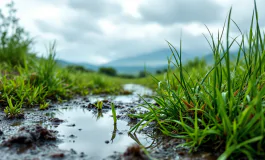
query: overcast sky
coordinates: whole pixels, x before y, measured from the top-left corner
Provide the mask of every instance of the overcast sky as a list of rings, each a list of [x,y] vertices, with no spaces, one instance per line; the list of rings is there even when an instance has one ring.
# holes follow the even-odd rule
[[[144,54],[167,48],[166,40],[170,41],[176,46],[178,46],[180,37],[182,37],[183,43],[183,49],[187,53],[205,54],[209,52],[209,47],[202,33],[208,33],[204,25],[205,23],[215,35],[222,26],[231,6],[233,6],[232,18],[236,21],[243,31],[247,31],[253,9],[253,0],[14,0],[15,6],[18,10],[17,15],[20,19],[20,23],[30,34],[36,41],[35,50],[40,55],[45,54],[45,45],[54,40],[57,40],[57,58],[75,62],[87,62],[93,64],[100,64],[121,58]],[[265,0],[257,0],[261,26],[265,27]],[[2,9],[9,0],[0,0],[0,6]],[[237,31],[234,27],[232,35],[238,35]]]

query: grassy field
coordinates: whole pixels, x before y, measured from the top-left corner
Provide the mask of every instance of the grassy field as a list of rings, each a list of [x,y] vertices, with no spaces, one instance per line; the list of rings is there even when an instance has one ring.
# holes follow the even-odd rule
[[[140,115],[131,115],[142,119],[130,132],[138,130],[143,126],[147,125],[151,122],[156,122],[157,126],[163,134],[176,138],[185,139],[185,143],[177,147],[189,147],[193,151],[197,151],[200,147],[207,146],[213,148],[213,151],[218,151],[222,153],[218,159],[237,159],[241,157],[247,157],[248,159],[261,158],[265,156],[265,103],[264,99],[265,93],[265,44],[264,40],[265,36],[264,32],[259,27],[257,6],[255,8],[249,30],[247,34],[242,33],[238,27],[241,34],[238,38],[230,38],[230,25],[237,25],[231,18],[232,8],[230,11],[223,28],[215,38],[213,34],[209,31],[210,39],[207,39],[214,55],[214,65],[210,68],[205,66],[187,70],[181,62],[181,47],[178,51],[172,44],[168,43],[171,50],[174,56],[172,63],[176,66],[177,70],[168,72],[164,81],[157,81],[158,85],[157,94],[154,98],[157,104],[146,103],[144,107],[150,111]],[[236,60],[232,62],[230,55],[232,45],[237,45],[238,49],[238,54]]]

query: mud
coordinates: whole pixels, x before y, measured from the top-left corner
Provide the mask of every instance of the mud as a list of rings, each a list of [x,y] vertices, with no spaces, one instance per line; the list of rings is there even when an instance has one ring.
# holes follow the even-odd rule
[[[102,96],[98,96],[78,97],[70,101],[59,104],[54,104],[47,110],[41,111],[36,108],[28,109],[24,109],[24,118],[20,119],[7,119],[2,110],[0,113],[0,159],[11,160],[19,159],[31,160],[54,159],[63,159],[70,160],[74,159],[95,160],[102,159],[109,160],[152,159],[150,158],[163,159],[205,159],[209,160],[216,159],[217,156],[205,151],[195,154],[188,154],[188,150],[184,149],[176,149],[176,145],[183,143],[183,140],[170,139],[163,136],[151,126],[144,129],[140,132],[128,134],[129,129],[139,121],[139,120],[128,117],[128,114],[146,112],[141,108],[136,107],[144,102],[138,95],[151,95],[153,92],[138,85],[126,85],[124,88],[133,93],[131,95],[113,96],[108,95]],[[118,120],[116,125],[114,125],[111,110],[111,103],[115,104]],[[98,110],[95,105],[98,100],[104,101],[102,110]],[[144,99],[153,103],[149,97]],[[145,147],[145,150],[140,148],[139,144]],[[148,155],[144,152],[148,150]]]

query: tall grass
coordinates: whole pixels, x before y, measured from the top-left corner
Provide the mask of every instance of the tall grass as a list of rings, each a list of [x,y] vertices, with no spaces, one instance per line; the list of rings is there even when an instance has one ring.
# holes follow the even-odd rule
[[[189,72],[183,68],[183,64],[181,60],[181,42],[179,52],[174,46],[168,42],[169,47],[172,52],[174,60],[173,64],[177,67],[177,71],[168,71],[166,81],[158,82],[157,95],[153,97],[158,106],[147,102],[144,106],[149,112],[137,116],[143,119],[129,131],[132,132],[140,129],[141,124],[144,126],[153,121],[157,122],[157,127],[166,135],[176,138],[184,139],[187,141],[177,147],[189,146],[192,152],[203,146],[209,145],[215,150],[223,151],[218,159],[236,158],[245,156],[249,159],[265,157],[265,140],[264,136],[265,132],[265,103],[264,99],[265,93],[265,58],[264,41],[265,35],[261,30],[259,25],[256,1],[249,32],[246,34],[242,33],[238,26],[231,18],[232,8],[229,12],[228,17],[222,31],[218,32],[217,41],[209,30],[210,39],[207,40],[212,50],[214,57],[214,64],[211,69],[198,68],[198,70]],[[239,38],[230,38],[230,26],[232,23],[238,28],[241,34]],[[232,63],[230,54],[232,45],[238,45],[236,61]]]
[[[25,32],[23,28],[19,26],[19,21],[17,17],[16,19],[15,13],[16,15],[16,10],[14,7],[14,3],[12,2],[7,5],[9,15],[5,16],[2,12],[0,8],[0,58],[0,62],[4,62],[9,64],[7,65],[16,66],[20,66],[24,67],[26,60],[26,56],[30,51],[30,47],[32,43],[32,39],[29,38],[27,32]],[[31,55],[29,56],[33,56],[35,55]]]

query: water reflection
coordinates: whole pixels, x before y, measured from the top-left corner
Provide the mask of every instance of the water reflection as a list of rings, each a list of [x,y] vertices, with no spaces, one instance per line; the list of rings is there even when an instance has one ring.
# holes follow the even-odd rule
[[[142,134],[136,133],[137,140],[128,135],[127,133],[130,127],[126,121],[118,120],[116,125],[113,125],[113,119],[111,116],[111,111],[104,113],[100,112],[102,111],[97,112],[97,116],[95,118],[95,113],[86,110],[80,107],[71,107],[71,109],[64,109],[60,111],[57,117],[68,121],[68,123],[64,123],[53,129],[58,130],[60,135],[65,135],[64,142],[59,145],[59,148],[68,150],[73,149],[79,152],[83,152],[90,156],[94,156],[103,158],[113,154],[114,151],[122,152],[130,145],[134,143],[138,143],[144,146],[148,146],[153,143],[153,139]],[[74,123],[76,127],[70,127],[66,126],[70,123]],[[74,135],[75,138],[69,138],[70,135]],[[109,140],[112,143],[104,143]]]
[[[64,136],[64,142],[59,145],[59,148],[68,150],[73,149],[78,152],[83,152],[91,157],[95,157],[99,159],[106,157],[110,155],[115,151],[120,152],[124,152],[126,148],[132,144],[137,143],[141,145],[149,147],[154,143],[153,139],[145,134],[136,133],[132,135],[132,134],[127,135],[130,128],[128,122],[121,120],[117,120],[117,124],[114,124],[111,110],[107,110],[88,111],[88,109],[76,106],[72,106],[60,110],[56,113],[56,117],[60,119],[66,120],[67,122],[60,125],[56,128],[53,128],[59,132],[59,134]],[[138,95],[151,95],[152,91],[146,88],[139,85],[129,84],[124,85],[124,89],[132,92],[132,95],[110,96],[103,97],[101,96],[89,96],[90,103],[94,103],[106,99],[110,100],[114,102],[129,103],[133,104],[140,99]],[[67,123],[75,124],[75,127],[69,127]],[[117,114],[119,114],[119,110],[116,110]]]
[[[104,96],[90,96],[89,99],[91,103],[95,103],[97,101],[101,101],[107,99],[114,102],[130,103],[134,103],[139,101],[141,99],[140,96],[151,96],[153,93],[153,91],[147,88],[140,85],[132,84],[125,84],[123,88],[128,91],[133,93],[130,95],[109,95],[102,97]]]
[[[113,126],[114,127],[113,130],[111,140],[112,144],[114,139],[115,139],[117,131],[118,131],[117,128],[117,123],[114,123]]]

